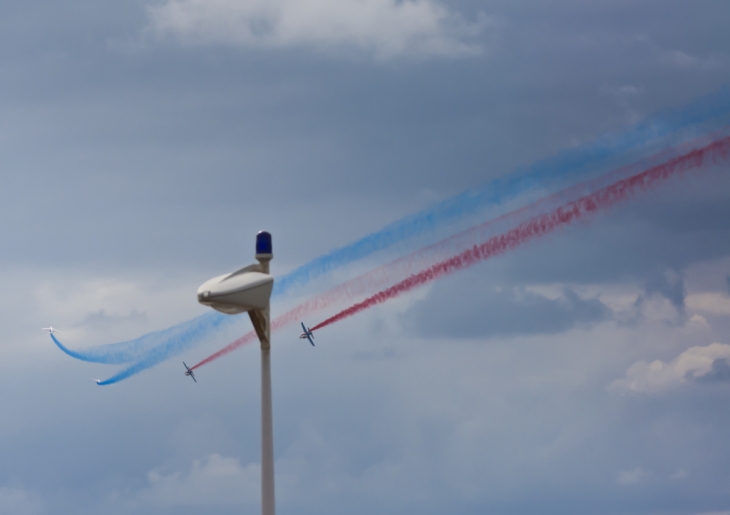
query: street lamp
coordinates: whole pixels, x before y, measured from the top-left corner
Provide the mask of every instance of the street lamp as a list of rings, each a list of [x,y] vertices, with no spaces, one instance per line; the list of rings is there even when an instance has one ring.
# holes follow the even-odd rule
[[[260,342],[261,352],[261,461],[262,515],[275,515],[272,397],[271,384],[270,349],[270,300],[274,279],[269,273],[269,262],[273,258],[271,234],[262,230],[256,236],[256,258],[259,263],[250,265],[238,271],[213,278],[201,285],[197,292],[199,302],[226,314],[248,313]]]

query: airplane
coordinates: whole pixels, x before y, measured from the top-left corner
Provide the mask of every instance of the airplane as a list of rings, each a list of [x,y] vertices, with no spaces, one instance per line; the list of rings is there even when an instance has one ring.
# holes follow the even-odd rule
[[[184,373],[186,376],[190,376],[197,384],[197,380],[196,380],[192,369],[190,369],[183,361],[183,363],[186,369],[186,372]]]
[[[42,328],[42,330],[45,330],[49,331],[50,334],[52,334],[56,332],[60,333],[62,332],[58,330],[53,328],[54,327],[50,326],[46,328]]]
[[[94,382],[95,381],[98,386],[101,383],[101,379],[91,378]]]
[[[308,339],[312,346],[316,346],[315,345],[313,341],[314,336],[312,331],[305,326],[302,321],[301,325],[304,332],[299,338],[304,339],[304,338]]]

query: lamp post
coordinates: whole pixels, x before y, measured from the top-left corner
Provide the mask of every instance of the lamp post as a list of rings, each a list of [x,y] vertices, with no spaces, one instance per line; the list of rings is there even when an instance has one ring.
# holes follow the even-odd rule
[[[256,236],[256,258],[259,263],[250,265],[238,271],[211,279],[200,286],[197,293],[199,302],[227,314],[248,313],[260,342],[261,354],[261,477],[262,515],[275,515],[274,463],[273,448],[273,424],[270,355],[270,309],[269,302],[273,285],[273,278],[269,273],[269,262],[273,258],[271,234],[262,230]]]

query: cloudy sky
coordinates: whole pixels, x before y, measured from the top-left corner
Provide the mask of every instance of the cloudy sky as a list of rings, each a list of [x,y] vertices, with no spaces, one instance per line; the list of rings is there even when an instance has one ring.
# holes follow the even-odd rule
[[[81,0],[26,2],[11,0],[0,3],[0,264],[6,293],[0,301],[0,514],[259,513],[259,373],[256,347],[244,348],[199,370],[197,386],[183,376],[178,358],[110,387],[97,387],[90,378],[108,377],[114,368],[79,362],[61,353],[39,329],[53,323],[75,348],[129,339],[206,313],[194,297],[202,281],[251,262],[255,232],[265,227],[274,234],[276,276],[422,208],[608,134],[620,132],[654,114],[676,110],[730,84],[730,8],[726,0],[671,1],[401,0]],[[300,342],[294,329],[275,337],[273,359],[277,507],[280,514],[404,513],[730,514],[730,179],[726,168],[663,187],[579,224],[321,331],[315,349]],[[239,335],[242,325],[181,356],[194,363]]]

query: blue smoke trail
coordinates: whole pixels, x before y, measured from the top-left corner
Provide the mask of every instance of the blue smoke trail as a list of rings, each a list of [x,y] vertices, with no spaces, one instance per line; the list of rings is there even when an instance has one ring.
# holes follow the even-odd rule
[[[129,377],[141,371],[177,355],[196,345],[206,336],[210,334],[211,330],[218,330],[231,323],[230,320],[239,320],[239,317],[225,316],[222,315],[211,319],[211,324],[206,326],[198,326],[192,325],[185,331],[176,338],[169,340],[163,344],[157,346],[149,351],[144,358],[135,364],[119,372],[113,376],[103,381],[96,383],[101,386],[113,384]]]
[[[681,109],[661,113],[623,132],[602,137],[589,145],[568,150],[504,177],[492,181],[475,190],[467,191],[422,211],[395,222],[348,245],[321,256],[277,279],[272,296],[276,298],[306,284],[328,272],[347,265],[393,245],[512,199],[538,188],[545,190],[559,187],[577,176],[625,163],[647,153],[725,125],[730,111],[730,90],[724,88],[719,92],[702,98]],[[64,352],[78,359],[111,364],[137,362],[101,384],[112,384],[153,366],[186,350],[223,325],[227,316],[216,313],[211,313],[158,332],[148,334],[131,341],[95,347],[86,351],[71,351],[59,345]],[[194,333],[199,340],[191,339]]]
[[[235,317],[225,316],[216,312],[215,316],[205,315],[176,326],[176,335],[165,342],[149,349],[137,363],[120,372],[111,378],[96,383],[100,385],[107,385],[112,384],[151,366],[149,363],[158,363],[181,353],[194,346],[213,331],[222,329],[239,320]],[[124,352],[118,355],[110,355],[108,361],[88,359],[86,352],[80,353],[67,348],[51,333],[50,335],[53,341],[62,351],[71,356],[86,361],[92,361],[100,363],[118,364],[128,362],[119,360],[129,358]],[[202,318],[204,323],[193,323],[201,321]],[[154,335],[154,332],[144,336]]]
[[[163,343],[175,341],[180,338],[185,338],[187,334],[198,334],[209,333],[233,323],[236,319],[217,312],[210,312],[190,320],[165,329],[149,333],[133,340],[111,344],[97,346],[82,350],[72,350],[67,348],[56,338],[51,334],[52,339],[63,352],[79,360],[105,364],[122,364],[137,361],[143,358]]]

